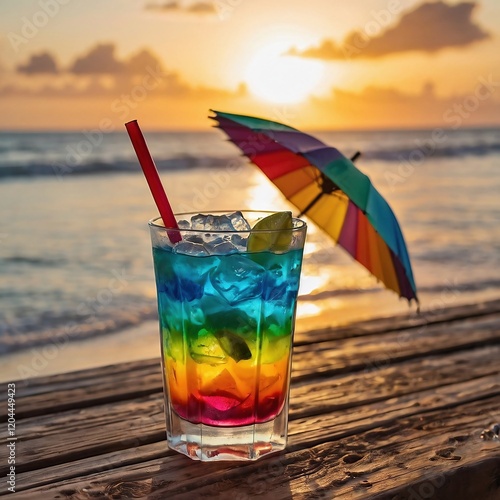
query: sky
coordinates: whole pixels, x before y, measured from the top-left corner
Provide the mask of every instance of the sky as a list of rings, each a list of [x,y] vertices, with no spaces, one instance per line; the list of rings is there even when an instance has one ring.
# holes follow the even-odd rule
[[[496,0],[456,1],[388,0],[170,0],[5,0],[0,3],[0,130],[122,130],[124,122],[137,118],[144,129],[205,130],[210,126],[209,109],[255,115],[309,129],[349,129],[487,126],[500,125],[500,2]]]

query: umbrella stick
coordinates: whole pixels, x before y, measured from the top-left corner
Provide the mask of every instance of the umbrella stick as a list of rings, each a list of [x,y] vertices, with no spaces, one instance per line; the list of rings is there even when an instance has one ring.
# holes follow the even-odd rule
[[[299,217],[301,217],[316,204],[323,195],[324,194],[326,194],[324,192],[320,192],[301,212],[298,216]]]
[[[327,180],[331,182],[326,184],[324,181],[322,185],[323,191],[318,194],[300,213],[297,217],[301,217],[317,203],[323,194],[328,194],[338,188],[334,184],[330,185],[332,181],[323,174],[321,174],[321,178],[325,181]],[[357,151],[351,158],[352,163],[361,155],[361,151]]]

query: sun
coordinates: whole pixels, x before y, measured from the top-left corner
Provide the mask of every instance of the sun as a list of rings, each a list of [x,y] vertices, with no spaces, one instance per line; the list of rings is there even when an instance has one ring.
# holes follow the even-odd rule
[[[251,93],[262,99],[277,103],[295,103],[305,100],[319,84],[323,73],[323,67],[321,63],[297,57],[285,55],[287,47],[280,43],[267,45],[254,54],[247,67],[245,80]]]

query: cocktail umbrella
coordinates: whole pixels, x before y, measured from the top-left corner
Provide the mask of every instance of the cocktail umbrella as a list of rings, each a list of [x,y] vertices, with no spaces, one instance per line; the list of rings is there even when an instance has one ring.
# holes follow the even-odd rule
[[[301,212],[312,220],[387,287],[410,301],[414,299],[418,302],[416,289],[409,257],[404,239],[396,217],[388,204],[372,184],[369,178],[354,166],[353,161],[342,155],[336,148],[328,146],[314,137],[277,122],[254,117],[214,111],[217,124],[251,161],[259,167],[265,174]]]

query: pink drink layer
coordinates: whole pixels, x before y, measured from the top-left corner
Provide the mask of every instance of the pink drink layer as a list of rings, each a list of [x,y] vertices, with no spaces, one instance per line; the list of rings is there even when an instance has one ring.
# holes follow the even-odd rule
[[[235,426],[248,425],[256,423],[263,423],[276,417],[282,409],[284,399],[283,394],[277,394],[268,397],[260,401],[256,409],[250,396],[245,401],[240,401],[229,394],[227,395],[222,394],[203,397],[199,399],[191,395],[187,407],[178,405],[174,405],[174,409],[179,416],[196,424],[200,423],[208,425],[221,426]],[[195,418],[196,414],[200,418]]]

